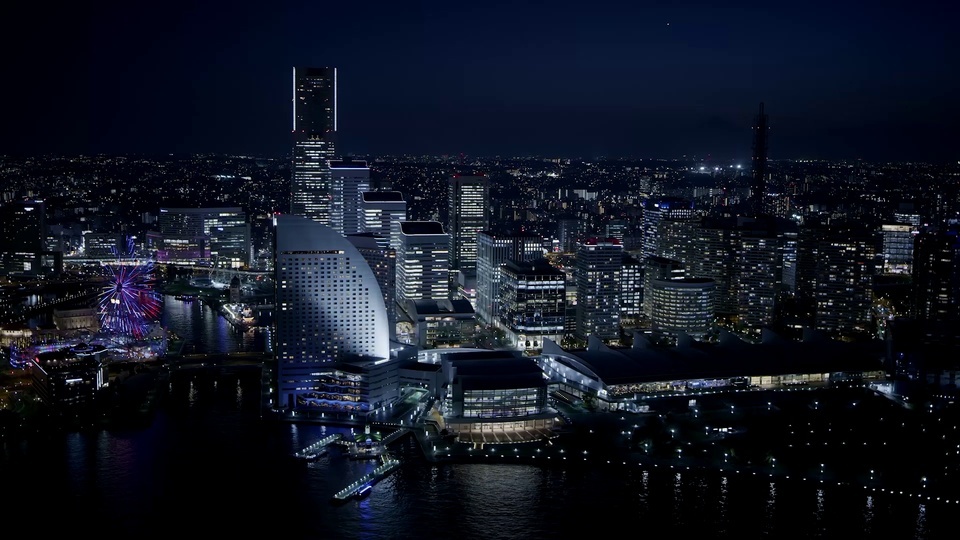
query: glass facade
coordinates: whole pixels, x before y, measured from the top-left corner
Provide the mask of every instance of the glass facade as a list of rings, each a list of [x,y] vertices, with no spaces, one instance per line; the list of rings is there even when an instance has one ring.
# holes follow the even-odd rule
[[[545,387],[537,388],[516,388],[473,390],[463,390],[463,418],[489,418],[522,417],[541,413],[545,394]]]

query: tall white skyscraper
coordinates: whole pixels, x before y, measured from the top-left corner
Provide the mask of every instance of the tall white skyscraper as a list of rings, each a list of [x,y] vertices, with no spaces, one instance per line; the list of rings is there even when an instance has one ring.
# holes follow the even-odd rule
[[[293,409],[343,405],[346,410],[358,406],[359,396],[352,396],[342,384],[329,382],[337,376],[320,370],[340,362],[389,359],[388,318],[383,296],[376,277],[363,256],[351,242],[328,226],[300,216],[281,215],[276,217],[275,275],[276,279],[276,323],[275,346],[277,358],[278,406]]]
[[[368,191],[370,187],[370,170],[366,161],[340,160],[333,160],[329,162],[332,186],[331,210],[330,223],[331,227],[344,235],[360,233],[360,221],[361,193]]]
[[[405,221],[400,224],[400,240],[396,255],[397,282],[397,301],[402,307],[410,300],[441,300],[450,298],[449,285],[449,236],[438,221]]]
[[[332,188],[329,161],[334,158],[336,150],[337,120],[337,69],[328,67],[293,67],[293,155],[291,185],[291,214],[301,215],[328,225],[331,217]]]

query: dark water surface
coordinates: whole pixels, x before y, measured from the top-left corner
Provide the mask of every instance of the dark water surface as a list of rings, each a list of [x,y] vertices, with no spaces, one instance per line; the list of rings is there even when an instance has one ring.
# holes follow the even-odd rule
[[[177,372],[165,383],[154,422],[143,430],[45,434],[3,444],[0,465],[7,530],[30,530],[32,535],[93,533],[102,538],[159,537],[382,539],[478,538],[505,539],[599,537],[756,538],[953,538],[958,505],[926,502],[844,486],[824,486],[802,481],[710,472],[645,469],[637,465],[607,464],[552,466],[508,464],[437,464],[426,461],[416,440],[406,437],[391,447],[404,465],[375,486],[368,498],[335,504],[332,495],[373,468],[376,462],[351,460],[334,450],[314,463],[295,462],[289,455],[335,431],[350,436],[349,428],[276,423],[261,417],[259,369],[233,373]],[[242,349],[244,343],[222,319],[208,316],[208,308],[193,305],[165,316],[181,317],[177,331],[219,353]]]

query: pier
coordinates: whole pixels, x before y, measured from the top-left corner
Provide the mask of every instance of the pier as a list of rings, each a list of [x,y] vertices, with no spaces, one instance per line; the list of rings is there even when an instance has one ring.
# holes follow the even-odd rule
[[[340,439],[341,435],[337,433],[328,436],[293,454],[295,458],[306,460],[310,460],[315,459],[323,453],[329,445]]]
[[[352,483],[342,490],[336,493],[333,497],[335,501],[344,501],[361,494],[366,494],[371,486],[394,471],[402,462],[393,458],[388,453],[381,456],[381,464],[371,472],[366,474],[358,480]]]

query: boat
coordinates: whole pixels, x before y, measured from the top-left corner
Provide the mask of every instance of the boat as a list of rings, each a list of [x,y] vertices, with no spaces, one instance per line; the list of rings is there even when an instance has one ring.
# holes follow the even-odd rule
[[[372,486],[369,484],[362,486],[356,493],[355,496],[358,499],[362,499],[366,497],[372,490]]]
[[[198,296],[194,295],[177,295],[176,294],[175,299],[186,302],[191,302],[196,300]]]

